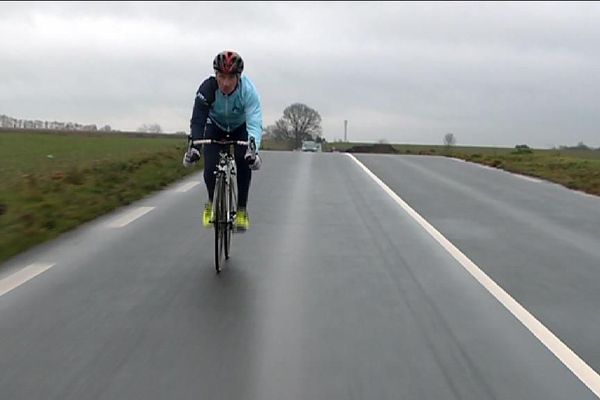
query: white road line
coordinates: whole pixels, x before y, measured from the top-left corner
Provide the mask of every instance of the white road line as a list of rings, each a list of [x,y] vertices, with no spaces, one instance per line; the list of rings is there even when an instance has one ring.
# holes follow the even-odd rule
[[[54,266],[56,264],[50,264],[34,263],[11,275],[1,280],[0,281],[0,297],[17,287]]]
[[[600,199],[600,196],[595,195],[591,194],[581,191],[575,190],[575,192],[583,196],[590,198],[596,199],[596,200]]]
[[[515,173],[510,173],[513,175],[524,180],[536,183],[540,183],[543,182],[539,179],[538,179],[528,176]]]
[[[144,215],[154,209],[156,207],[138,207],[129,212],[123,216],[116,219],[107,225],[110,227],[113,228],[120,228],[125,226]]]
[[[176,189],[175,191],[181,193],[189,191],[191,189],[196,186],[200,184],[200,182],[190,182],[188,183],[183,185]]]
[[[348,154],[360,167],[428,233],[451,255],[483,286],[533,334],[600,399],[600,376],[576,354],[513,298],[489,277],[474,263],[420,215],[356,158],[352,154]]]
[[[491,170],[509,173],[514,176],[534,183],[540,183],[544,182],[540,179],[539,179],[525,175],[520,174],[500,169],[488,166],[484,164],[480,164],[475,162],[470,162],[470,164]],[[459,158],[450,157],[450,159],[456,161],[466,163],[468,162],[464,160]]]

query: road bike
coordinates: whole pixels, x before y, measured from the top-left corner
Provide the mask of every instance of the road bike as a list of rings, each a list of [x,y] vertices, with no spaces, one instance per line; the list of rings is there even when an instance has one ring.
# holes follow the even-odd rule
[[[215,266],[217,274],[222,271],[225,261],[230,258],[232,232],[234,231],[237,208],[237,173],[235,160],[231,150],[231,146],[249,146],[249,141],[206,139],[192,140],[193,145],[217,144],[222,146],[219,152],[219,158],[216,168],[214,172],[216,176],[214,193],[212,206],[213,224],[215,236]]]

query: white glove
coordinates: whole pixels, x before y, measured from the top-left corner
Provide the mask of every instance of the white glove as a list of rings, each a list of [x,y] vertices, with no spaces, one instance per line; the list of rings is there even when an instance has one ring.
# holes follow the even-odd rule
[[[259,155],[257,154],[256,154],[253,160],[249,158],[246,158],[248,165],[251,170],[259,170],[262,164],[262,161]]]
[[[261,167],[262,161],[258,155],[254,138],[250,136],[249,140],[249,144],[246,153],[244,157],[247,162],[250,169],[253,170],[257,170]]]
[[[191,147],[184,155],[182,160],[183,166],[187,168],[191,166],[199,160],[201,155],[200,154],[199,150],[193,147]]]

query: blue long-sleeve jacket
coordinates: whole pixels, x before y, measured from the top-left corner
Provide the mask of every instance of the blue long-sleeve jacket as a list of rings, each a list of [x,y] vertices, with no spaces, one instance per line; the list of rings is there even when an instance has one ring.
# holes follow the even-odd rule
[[[205,125],[208,118],[221,129],[227,132],[231,132],[245,123],[248,135],[254,138],[257,148],[259,150],[262,136],[262,112],[259,94],[250,79],[243,75],[234,91],[230,95],[225,95],[220,91],[215,77],[209,77],[201,84],[196,94],[191,121],[191,135],[193,140],[204,138]]]

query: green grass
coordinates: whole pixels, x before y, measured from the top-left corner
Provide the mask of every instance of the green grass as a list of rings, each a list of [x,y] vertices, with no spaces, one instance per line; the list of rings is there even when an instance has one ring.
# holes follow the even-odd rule
[[[388,146],[394,148],[398,154],[434,155],[442,155],[446,154],[448,150],[447,147],[439,145],[420,145],[398,144],[383,144],[384,146]],[[510,148],[480,147],[454,146],[451,150],[455,152],[460,152],[471,153],[476,152],[484,154],[506,154],[511,152],[515,149]],[[323,151],[330,151],[333,147],[337,150],[343,152],[356,146],[365,146],[369,147],[382,146],[382,144],[376,143],[344,142],[335,142],[333,143],[326,143],[323,148]]]
[[[68,135],[41,133],[0,133],[0,262],[37,244],[41,243],[111,210],[130,203],[199,169],[184,169],[181,164],[181,158],[185,148],[185,138],[139,138],[115,135]]]
[[[596,157],[593,150],[589,153],[542,150],[534,150],[528,153],[514,151],[507,153],[483,154],[479,152],[468,153],[462,152],[455,152],[451,156],[513,172],[540,178],[557,183],[569,188],[600,196],[600,158]]]
[[[279,140],[275,140],[263,139],[261,142],[261,150],[265,150],[288,151],[292,151],[295,146],[295,141],[291,140],[283,141]]]
[[[398,154],[435,155],[459,158],[472,162],[478,163],[521,174],[536,177],[557,183],[569,188],[600,196],[600,150],[581,150],[575,149],[543,150],[539,149],[529,150],[517,150],[512,148],[454,146],[450,147],[427,145],[403,145],[399,144],[387,145],[377,145],[370,143],[357,143],[337,142],[325,144],[324,151],[331,151],[334,146],[337,151],[346,151],[356,146],[365,146],[374,150],[373,152],[394,150]]]
[[[185,136],[171,137],[163,135],[68,133],[9,132],[0,129],[0,263],[20,252],[54,237],[98,216],[139,199],[201,168],[186,169],[181,166],[181,159],[186,143]],[[519,152],[512,148],[454,147],[393,144],[395,151],[401,154],[416,154],[450,156],[552,181],[593,194],[600,195],[600,150],[538,150]],[[262,149],[285,150],[294,147],[287,143],[263,141]],[[333,146],[341,152],[360,143],[328,143],[323,146],[323,151],[330,151]]]

